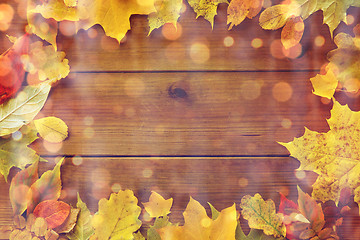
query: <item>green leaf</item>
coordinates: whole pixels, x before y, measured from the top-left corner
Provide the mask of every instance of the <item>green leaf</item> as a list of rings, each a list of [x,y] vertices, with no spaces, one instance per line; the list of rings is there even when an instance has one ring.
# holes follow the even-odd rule
[[[45,200],[57,200],[60,196],[62,186],[60,176],[60,168],[64,160],[63,157],[56,165],[53,170],[46,171],[34,184],[32,184],[28,192],[27,197],[29,200],[27,207],[27,214],[32,213],[35,207],[41,202]]]
[[[240,206],[242,208],[241,213],[244,218],[248,221],[250,228],[260,229],[263,230],[266,235],[274,235],[275,237],[286,236],[286,229],[284,225],[280,216],[276,214],[274,201],[270,200],[264,201],[260,194],[255,194],[254,198],[249,195],[244,196],[241,201]]]
[[[19,140],[15,140],[12,138],[0,138],[0,174],[4,176],[4,177],[7,182],[7,177],[11,168],[15,166],[21,169],[24,169],[26,165],[31,164],[40,159],[42,161],[47,161],[41,158],[37,155],[35,151],[27,147],[30,144],[37,139],[37,131],[33,129],[26,133],[25,128],[19,131],[21,137]]]
[[[145,240],[144,236],[143,236],[139,231],[133,234],[134,238],[134,240]]]
[[[154,225],[149,228],[147,232],[147,240],[161,240],[161,238],[157,231],[156,230],[167,226],[171,226],[172,225],[169,221],[169,217],[167,216],[163,217],[157,217],[155,220]]]
[[[36,116],[43,106],[48,96],[50,89],[51,88],[49,84],[43,84],[39,86],[27,86],[18,94],[16,98],[12,99],[0,106],[0,136],[8,135],[20,129],[22,126],[28,124]]]
[[[87,240],[94,234],[94,230],[92,227],[91,222],[92,216],[86,204],[83,202],[78,194],[77,198],[78,198],[77,204],[77,208],[81,209],[80,210],[80,213],[79,213],[77,222],[74,228],[70,233],[66,234],[67,237],[71,240]]]

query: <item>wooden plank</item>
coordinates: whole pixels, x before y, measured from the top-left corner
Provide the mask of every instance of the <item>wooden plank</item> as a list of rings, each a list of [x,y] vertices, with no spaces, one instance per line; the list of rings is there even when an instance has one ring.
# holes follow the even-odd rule
[[[45,145],[40,139],[32,146],[42,154],[79,155],[237,155],[288,155],[287,150],[275,141],[287,142],[303,134],[305,126],[313,130],[324,131],[328,129],[325,118],[329,117],[330,104],[321,103],[320,98],[312,94],[309,78],[315,74],[284,72],[267,73],[235,72],[219,72],[213,73],[201,72],[199,73],[89,73],[75,74],[64,80],[52,90],[51,95],[39,117],[46,116],[56,116],[62,118],[69,126],[70,137],[61,146]],[[276,98],[284,97],[292,91],[291,99],[280,103]]]

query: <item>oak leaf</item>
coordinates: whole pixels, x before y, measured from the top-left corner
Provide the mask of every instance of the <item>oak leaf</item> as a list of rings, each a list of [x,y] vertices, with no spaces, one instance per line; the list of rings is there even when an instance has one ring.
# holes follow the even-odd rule
[[[324,75],[318,74],[314,77],[309,80],[311,81],[314,91],[313,89],[313,94],[330,99],[332,98],[334,94],[338,84],[338,81],[336,77],[331,69],[328,69],[327,73]]]
[[[34,122],[35,126],[39,133],[42,138],[48,142],[55,143],[59,143],[66,139],[68,135],[68,128],[64,121],[58,118],[54,117],[46,117],[40,119],[34,120]]]
[[[165,216],[169,214],[172,206],[173,200],[174,199],[170,198],[166,200],[159,194],[153,191],[152,192],[151,196],[150,194],[149,202],[145,203],[143,203],[145,209],[149,214],[151,218],[157,218],[155,217]]]
[[[227,11],[227,24],[230,24],[229,29],[230,31],[234,25],[235,26],[236,26],[240,24],[246,17],[251,19],[257,15],[260,11],[262,8],[264,0],[232,0],[229,5]]]
[[[354,201],[360,204],[360,181],[359,177],[360,168],[358,150],[358,144],[360,136],[360,130],[358,126],[360,119],[360,112],[354,112],[350,110],[348,106],[342,106],[336,100],[331,111],[331,118],[327,120],[330,130],[325,133],[319,133],[305,128],[305,132],[303,136],[295,139],[291,142],[287,143],[279,143],[286,147],[292,156],[300,161],[300,166],[297,170],[306,170],[315,172],[319,175],[316,181],[313,185],[312,197],[316,200],[324,202],[332,199],[336,204],[339,201],[342,189],[346,188],[350,188],[353,195],[355,195]]]
[[[53,170],[49,170],[42,174],[40,178],[35,182],[31,186],[27,194],[28,203],[27,208],[27,214],[32,213],[35,207],[41,202],[47,200],[56,200],[60,197],[61,189],[60,168],[64,160],[64,157],[56,164]]]
[[[99,202],[99,209],[98,213],[93,216],[92,221],[92,225],[94,228],[95,233],[94,237],[100,240],[113,240],[117,239],[132,240],[133,238],[133,233],[137,231],[141,227],[141,222],[138,218],[140,214],[141,210],[137,203],[137,199],[131,190],[122,191],[121,190],[117,193],[111,193],[109,200],[105,199],[101,199]]]
[[[70,213],[71,209],[70,205],[64,202],[55,200],[47,200],[40,202],[35,208],[33,212],[33,213],[36,218],[40,217],[44,218],[47,223],[48,228],[54,229],[55,228],[63,224],[68,217]]]
[[[51,87],[48,83],[44,83],[38,86],[26,86],[15,98],[11,99],[4,104],[0,106],[0,136],[8,135],[20,129],[24,125],[28,124],[38,113],[42,108],[48,96]]]
[[[185,222],[183,226],[167,226],[158,230],[161,239],[184,240],[182,239],[193,240],[235,240],[235,232],[237,224],[237,218],[235,204],[232,206],[221,211],[218,217],[214,220],[208,217],[204,208],[201,204],[192,198],[190,200],[184,213],[183,213]]]
[[[217,8],[220,3],[226,3],[229,1],[225,0],[188,0],[189,5],[191,6],[197,15],[196,18],[200,17],[198,16],[203,16],[206,20],[210,22],[212,28],[213,28],[214,20],[215,15],[217,15]]]
[[[92,216],[89,210],[84,202],[83,202],[78,193],[77,200],[78,198],[76,207],[80,210],[76,224],[71,232],[65,235],[71,240],[88,240],[94,233],[91,223]]]
[[[249,195],[244,196],[241,201],[240,206],[242,208],[241,213],[244,218],[248,221],[250,228],[259,229],[263,230],[266,235],[272,235],[276,237],[281,237],[281,236],[285,237],[286,233],[286,230],[280,215],[276,214],[275,203],[271,200],[264,201],[260,194],[255,194],[253,198]]]
[[[182,6],[183,3],[182,0],[160,0],[159,7],[155,8],[157,9],[156,13],[150,13],[148,17],[150,30],[149,31],[149,36],[153,30],[162,26],[167,23],[171,23],[172,24],[176,27],[177,20],[179,19]]]

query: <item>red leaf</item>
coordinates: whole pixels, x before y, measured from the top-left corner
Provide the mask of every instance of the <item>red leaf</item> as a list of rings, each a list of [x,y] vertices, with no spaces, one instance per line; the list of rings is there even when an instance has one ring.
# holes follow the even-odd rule
[[[298,209],[298,205],[296,204],[292,201],[288,199],[281,193],[278,194],[280,194],[280,198],[279,213],[283,213],[284,214],[289,215],[288,211],[285,210],[289,209],[296,209],[296,210]]]
[[[37,217],[41,217],[45,219],[47,223],[48,227],[52,229],[57,227],[64,223],[70,213],[70,206],[66,203],[61,201],[53,200],[47,200],[38,204],[35,208],[33,214]]]
[[[20,88],[24,80],[25,72],[23,65],[21,61],[21,55],[28,54],[29,48],[29,36],[30,35],[26,34],[15,42],[13,47],[8,50],[5,54],[0,56],[0,104],[4,103],[7,100],[15,95]]]

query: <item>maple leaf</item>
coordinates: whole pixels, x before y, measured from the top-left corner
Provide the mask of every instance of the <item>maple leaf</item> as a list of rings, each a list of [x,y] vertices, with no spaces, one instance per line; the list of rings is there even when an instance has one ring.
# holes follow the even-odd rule
[[[327,67],[333,71],[337,79],[343,86],[348,91],[358,91],[360,84],[359,80],[360,72],[360,37],[358,36],[354,37],[354,38],[347,34],[343,33],[339,33],[334,39],[334,41],[338,48],[329,52],[328,54],[328,58],[330,62]]]
[[[153,30],[162,26],[167,23],[173,24],[176,28],[176,24],[181,12],[183,1],[181,0],[161,0],[160,5],[157,9],[156,13],[150,13],[148,17],[150,30],[149,31],[149,36]]]
[[[228,3],[228,1],[226,0],[188,0],[189,5],[191,6],[197,15],[196,19],[197,18],[200,16],[203,16],[206,20],[210,22],[212,28],[213,28],[214,20],[215,15],[217,15],[217,8],[220,3]]]
[[[34,119],[34,124],[39,133],[42,138],[48,142],[55,143],[59,143],[66,139],[68,135],[68,128],[64,121],[58,118],[54,117],[47,117],[35,120]]]
[[[27,198],[28,202],[27,207],[27,214],[32,213],[35,207],[41,202],[47,200],[56,200],[60,197],[61,189],[60,168],[64,160],[64,157],[55,165],[54,169],[45,172],[41,176],[37,181],[32,184],[27,194]]]
[[[207,216],[206,211],[202,205],[191,197],[189,202],[184,213],[183,213],[185,222],[183,226],[166,226],[157,230],[162,239],[181,240],[185,239],[188,240],[231,240],[235,240],[235,232],[237,224],[237,220],[235,204],[232,206],[221,211],[218,217],[214,221]]]
[[[141,222],[138,218],[140,214],[141,210],[137,203],[137,199],[131,190],[122,191],[121,190],[117,193],[111,193],[109,200],[105,199],[101,199],[99,202],[99,209],[98,213],[93,216],[92,221],[92,225],[94,228],[95,234],[94,236],[99,240],[106,240],[104,239],[113,240],[117,239],[132,240],[133,238],[133,233],[137,231],[141,227]]]
[[[168,215],[172,206],[173,200],[172,198],[166,200],[159,194],[153,191],[152,192],[151,196],[150,194],[149,202],[145,203],[143,203],[144,206],[146,211],[149,213],[150,217],[154,218]]]
[[[285,236],[286,232],[285,226],[284,226],[280,215],[276,214],[275,205],[273,201],[271,200],[264,201],[260,194],[255,194],[253,198],[249,195],[244,196],[241,201],[240,206],[242,208],[241,213],[244,218],[248,221],[250,228],[260,229],[263,230],[266,235],[273,235],[277,237]]]
[[[262,8],[264,0],[232,0],[229,5],[227,11],[227,24],[230,24],[229,29],[230,31],[234,25],[236,26],[238,25],[247,17],[251,19],[257,15],[260,11]]]
[[[360,180],[358,176],[360,171],[359,157],[358,152],[358,143],[360,136],[360,130],[358,126],[360,119],[360,112],[353,112],[346,105],[342,106],[336,100],[331,111],[331,118],[327,120],[330,130],[325,133],[319,133],[305,128],[305,132],[303,136],[295,139],[291,142],[287,143],[279,143],[288,149],[291,155],[299,160],[301,164],[298,170],[306,170],[315,172],[319,175],[316,181],[313,185],[312,197],[316,200],[324,202],[328,200],[332,200],[336,203],[338,203],[342,189],[346,188],[350,188],[355,197],[355,202],[360,203]]]
[[[83,202],[78,193],[77,198],[77,205],[76,205],[80,210],[78,218],[74,229],[69,233],[65,235],[71,240],[87,240],[94,234],[94,230],[92,227],[91,222],[92,216],[89,210],[84,202]]]
[[[318,74],[314,77],[310,79],[314,89],[313,94],[330,99],[332,98],[335,92],[336,88],[338,84],[338,81],[333,72],[330,68],[325,75],[322,75]]]
[[[39,160],[46,161],[38,156],[35,151],[28,147],[27,146],[37,139],[37,131],[32,129],[28,131],[24,129],[20,130],[22,136],[20,140],[15,141],[11,138],[0,138],[0,172],[4,177],[7,182],[7,177],[11,168],[15,166],[21,169],[24,169],[26,165],[33,163]]]
[[[17,131],[24,125],[28,124],[38,113],[44,105],[49,93],[51,87],[48,83],[44,83],[39,86],[26,86],[15,98],[11,99],[4,104],[0,106],[0,136],[8,135]]]

